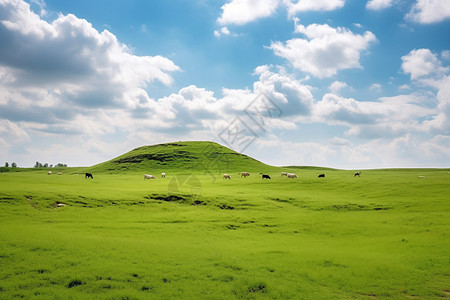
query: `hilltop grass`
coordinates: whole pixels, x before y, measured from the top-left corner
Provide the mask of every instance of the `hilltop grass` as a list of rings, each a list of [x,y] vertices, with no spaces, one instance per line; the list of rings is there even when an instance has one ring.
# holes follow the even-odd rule
[[[228,170],[237,170],[241,168],[247,171],[256,171],[260,172],[274,169],[274,168],[250,157],[239,153],[215,143],[203,141],[204,142],[180,142],[163,144],[139,147],[127,153],[103,163],[98,164],[89,168],[88,170],[94,172],[120,173],[127,172],[149,172],[155,170],[159,170],[179,172],[182,170],[189,170],[189,172],[202,172],[206,171],[214,173],[219,172],[225,172]]]
[[[135,172],[120,174],[94,173],[94,180],[87,180],[81,175],[68,175],[81,170],[66,169],[63,176],[47,175],[45,170],[2,173],[0,179],[0,299],[24,298],[155,299],[293,299],[402,299],[406,298],[437,299],[449,296],[450,233],[449,170],[364,170],[360,178],[353,178],[353,171],[312,168],[295,169],[299,179],[281,178],[278,172],[285,169],[271,168],[272,180],[263,180],[256,173],[245,179],[237,175],[238,169],[229,172],[233,180],[223,180],[220,173],[206,174],[200,170],[168,172],[166,179],[144,180],[143,173]],[[326,178],[316,178],[322,172],[326,173]],[[65,203],[66,207],[56,207],[56,203]],[[183,184],[175,191],[176,182]]]

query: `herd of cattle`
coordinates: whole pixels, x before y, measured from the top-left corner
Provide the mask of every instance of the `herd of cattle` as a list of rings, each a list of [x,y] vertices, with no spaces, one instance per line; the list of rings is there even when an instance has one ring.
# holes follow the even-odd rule
[[[285,176],[288,178],[298,178],[298,177],[295,173],[281,172],[281,177]],[[237,174],[245,178],[248,176],[250,176],[250,173],[248,172],[241,172]],[[260,173],[262,179],[271,179],[270,175],[266,174]],[[231,179],[231,176],[228,174],[223,174],[223,179]],[[320,174],[319,177],[325,177],[325,174]]]
[[[286,176],[284,177],[291,178],[298,178],[298,175],[294,173],[285,172],[281,172],[281,177]],[[241,178],[245,178],[251,175],[250,174],[249,172],[239,172],[238,174]],[[144,180],[147,179],[156,179],[156,177],[152,175],[148,174],[144,174]],[[258,174],[260,174],[262,179],[271,179],[270,175],[261,173]],[[230,179],[231,181],[231,175],[224,173],[223,175],[223,179]],[[360,171],[354,173],[354,177],[358,176],[359,178],[361,174],[361,172]],[[318,175],[318,178],[325,178],[325,173],[324,175],[323,173]],[[161,177],[165,179],[166,174],[167,173],[161,173]]]
[[[298,177],[295,173],[281,172],[281,177],[285,176],[288,178],[298,178]],[[251,175],[249,172],[241,172],[237,174],[242,178],[243,177],[245,178]],[[144,180],[147,179],[158,179],[154,176],[149,174],[144,174]],[[267,174],[260,173],[262,179],[271,179],[271,177]],[[90,173],[85,173],[85,179],[89,178],[93,179],[93,175]],[[228,179],[232,180],[230,175],[225,173],[224,175],[223,173],[223,179]],[[361,174],[361,171],[359,171],[354,173],[354,177],[358,176],[359,178]],[[325,173],[324,175],[323,173],[318,175],[318,178],[325,178]],[[161,178],[165,178],[166,177],[166,173],[162,172],[164,173],[161,173]],[[48,175],[53,175],[52,171],[48,171]],[[62,172],[58,172],[57,175],[62,175]]]

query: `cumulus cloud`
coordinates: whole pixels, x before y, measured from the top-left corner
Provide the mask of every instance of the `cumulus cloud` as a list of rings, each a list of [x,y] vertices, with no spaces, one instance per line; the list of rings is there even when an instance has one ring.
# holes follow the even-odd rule
[[[70,90],[70,94],[74,98],[93,89],[99,91],[99,85],[108,92],[107,96],[111,101],[124,102],[123,94],[129,90],[142,89],[151,81],[158,80],[167,85],[172,83],[172,77],[168,74],[179,69],[173,62],[166,58],[159,56],[136,56],[132,54],[129,48],[119,42],[113,34],[106,30],[100,33],[88,22],[73,15],[61,15],[51,23],[46,22],[30,10],[29,4],[19,0],[7,0],[0,4],[2,12],[0,23],[0,36],[3,44],[0,50],[0,65],[8,71],[11,77],[10,85],[15,87],[34,86],[38,83],[51,82],[51,86],[43,86],[43,88],[50,89],[63,86],[66,91]],[[112,98],[109,93],[114,93]]]
[[[292,0],[284,0],[283,3],[287,6],[289,15],[292,16],[299,12],[316,11],[329,11],[338,9],[343,7],[345,3],[345,0],[296,0],[298,1]]]
[[[296,32],[305,35],[306,39],[296,38],[289,40],[284,44],[281,42],[275,42],[271,44],[269,48],[273,50],[276,55],[287,59],[294,67],[319,78],[330,77],[334,75],[340,70],[354,68],[360,68],[359,60],[361,52],[367,49],[376,39],[375,35],[371,31],[366,31],[363,35],[355,34],[346,28],[340,27],[334,28],[326,24],[312,24],[306,27],[300,24],[296,24]]]
[[[232,1],[222,6],[223,11],[221,16],[219,17],[218,22],[220,24],[225,25],[229,24],[242,25],[260,18],[268,17],[274,13],[279,4],[279,0],[269,0],[265,1],[253,0],[232,0]]]
[[[418,0],[413,6],[411,10],[407,15],[406,18],[415,22],[426,24],[437,23],[450,18],[450,6],[448,0]]]
[[[424,122],[424,128],[429,131],[436,133],[445,135],[450,136],[450,75],[446,75],[441,79],[433,81],[426,81],[433,86],[438,89],[437,96],[436,96],[438,103],[437,107],[438,113],[434,115],[431,119]]]
[[[366,3],[366,8],[371,10],[375,10],[377,11],[382,10],[388,8],[392,6],[394,1],[392,0],[371,0]]]
[[[264,1],[256,0],[231,0],[231,1],[222,6],[222,14],[217,20],[219,24],[224,25],[234,24],[235,25],[241,25],[258,20],[259,19],[271,16],[276,12],[278,7],[283,7],[287,9],[289,16],[293,16],[300,12],[315,11],[329,11],[341,8],[345,5],[345,0],[268,0]]]
[[[150,82],[157,80],[169,86],[173,80],[170,73],[180,69],[170,60],[161,56],[135,56],[126,45],[119,42],[113,34],[106,30],[100,33],[88,22],[73,15],[61,15],[51,23],[42,19],[30,9],[30,4],[20,0],[5,0],[0,3],[0,88],[0,105],[1,117],[16,121],[46,123],[56,131],[54,123],[65,121],[75,121],[81,116],[92,117],[102,109],[124,108],[130,110],[143,107],[152,99],[144,90]],[[77,131],[80,127],[74,126],[73,130]]]
[[[226,35],[231,35],[231,33],[227,26],[223,27],[219,30],[215,30],[214,32],[214,36],[217,37],[219,37],[223,35],[228,36]]]
[[[257,94],[264,93],[270,96],[276,104],[283,112],[284,116],[290,116],[309,115],[311,111],[314,100],[311,90],[312,88],[301,81],[294,78],[288,74],[281,67],[280,72],[272,72],[268,66],[260,66],[255,70],[255,74],[259,75],[259,81],[254,83],[254,93]]]
[[[286,160],[292,165],[306,165],[325,166],[348,169],[356,169],[376,167],[376,168],[417,167],[436,167],[435,161],[447,162],[450,155],[450,140],[449,136],[440,135],[430,138],[429,137],[421,138],[409,133],[405,134],[391,139],[376,139],[357,141],[352,141],[348,139],[337,136],[330,139],[328,143],[306,142],[299,142],[287,141],[275,136],[272,140],[263,139],[259,139],[255,142],[256,148],[250,155],[268,163],[281,166],[286,165]],[[280,154],[275,156],[269,154],[275,152]]]
[[[440,74],[448,72],[449,68],[443,67],[441,62],[436,54],[432,53],[429,49],[418,49],[416,50],[412,50],[406,55],[402,57],[402,69],[405,74],[410,74],[411,80],[414,80],[426,76],[436,74]]]
[[[261,66],[255,69],[254,75],[259,76],[258,80],[254,82],[252,90],[246,89],[222,89],[222,98],[217,98],[212,92],[194,85],[181,89],[178,93],[169,95],[158,100],[158,105],[163,106],[166,111],[164,115],[169,116],[163,120],[171,126],[186,126],[200,130],[202,127],[217,133],[237,117],[246,118],[246,112],[251,114],[256,111],[265,117],[272,114],[277,116],[266,118],[265,125],[275,128],[292,129],[296,127],[294,122],[297,116],[309,116],[311,111],[314,100],[309,87],[282,70],[275,73],[270,66]],[[251,127],[257,127],[261,124],[247,124]],[[260,129],[265,130],[265,128],[253,128],[256,132]]]
[[[414,83],[437,92],[434,99],[437,104],[436,108],[436,112],[432,114],[422,123],[421,128],[425,131],[437,134],[450,135],[450,67],[443,66],[443,62],[439,60],[439,56],[428,49],[419,49],[411,51],[406,55],[402,57],[402,69],[404,73],[409,74]],[[446,50],[441,53],[442,59],[446,60]]]
[[[0,143],[2,147],[6,147],[11,143],[20,143],[28,141],[30,138],[27,132],[19,126],[16,124],[8,120],[1,120],[0,118]]]
[[[334,81],[329,87],[329,89],[332,93],[337,94],[343,89],[348,87],[347,83],[339,81]]]
[[[322,99],[315,104],[312,119],[317,122],[323,122],[332,125],[343,125],[349,128],[346,133],[351,136],[357,136],[369,138],[394,137],[399,136],[408,132],[420,130],[420,124],[418,120],[423,117],[433,114],[436,110],[425,107],[422,103],[426,101],[422,96],[416,95],[404,95],[380,98],[379,101],[360,101],[331,94],[325,94]]]

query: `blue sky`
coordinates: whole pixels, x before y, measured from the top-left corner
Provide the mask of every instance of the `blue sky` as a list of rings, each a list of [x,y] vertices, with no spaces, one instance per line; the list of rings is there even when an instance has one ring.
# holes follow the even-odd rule
[[[351,169],[397,167],[450,167],[450,41],[450,3],[446,0],[331,0],[125,1],[82,1],[1,0],[0,8],[0,161],[15,162],[20,166],[32,166],[34,162],[65,163],[71,166],[90,165],[107,160],[139,146],[181,140],[204,140],[215,141],[273,165],[315,165]]]

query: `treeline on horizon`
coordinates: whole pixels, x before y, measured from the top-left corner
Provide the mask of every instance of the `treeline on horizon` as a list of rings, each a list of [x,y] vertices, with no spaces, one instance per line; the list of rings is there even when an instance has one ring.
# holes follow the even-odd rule
[[[55,165],[46,163],[43,164],[37,161],[36,162],[33,167],[36,168],[58,168],[67,167],[67,164],[59,163]],[[12,162],[10,166],[8,162],[5,162],[4,167],[5,168],[16,168],[18,167],[16,163],[14,162]]]

